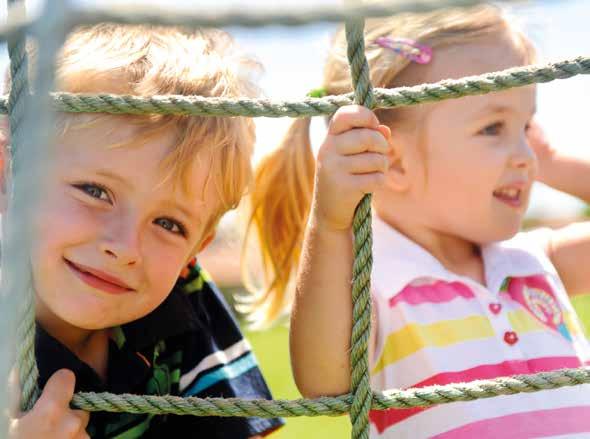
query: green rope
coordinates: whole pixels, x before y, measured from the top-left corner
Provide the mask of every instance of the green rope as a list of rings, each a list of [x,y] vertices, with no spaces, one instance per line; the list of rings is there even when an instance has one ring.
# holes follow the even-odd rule
[[[203,399],[191,397],[140,395],[100,393],[76,393],[73,398],[72,406],[89,412],[98,411],[138,413],[233,417],[248,416],[266,417],[337,416],[350,412],[353,398],[351,394],[313,399],[283,400],[269,400],[259,399],[253,400],[230,398],[209,398]],[[525,392],[529,393],[590,383],[590,366],[576,369],[566,369],[529,375],[519,375],[488,380],[481,380],[465,383],[400,390],[396,389],[383,392],[373,392],[370,399],[371,409],[378,410],[424,407],[461,401],[469,401],[506,395],[511,395]]]
[[[79,24],[89,25],[106,22],[133,24],[151,24],[168,26],[201,27],[221,27],[232,26],[259,27],[268,25],[297,26],[319,22],[343,22],[347,20],[362,17],[381,17],[406,12],[425,12],[446,7],[466,7],[480,4],[486,0],[392,0],[366,6],[360,2],[351,2],[347,5],[327,6],[321,5],[306,9],[301,7],[290,10],[282,7],[269,10],[260,9],[251,11],[242,9],[212,10],[201,8],[182,9],[178,11],[173,11],[168,8],[160,8],[152,7],[147,12],[136,7],[122,6],[111,4],[107,8],[95,7],[76,10],[72,18]],[[512,2],[519,0],[508,0]]]
[[[372,265],[371,197],[370,193],[366,195],[362,199],[356,209],[353,222],[354,240],[354,260],[352,272],[352,298],[353,306],[350,360],[351,372],[351,391],[353,398],[350,414],[352,425],[352,438],[369,439],[369,425],[368,418],[371,405],[371,394],[368,358],[368,344],[370,333],[371,310],[370,287],[370,280]],[[373,109],[374,101],[373,90],[371,85],[369,67],[365,56],[364,37],[364,19],[354,19],[347,22],[345,26],[347,43],[347,53],[350,67],[353,86],[355,103]]]
[[[353,225],[355,236],[355,261],[353,267],[353,327],[351,337],[351,367],[352,393],[336,397],[289,401],[279,400],[207,399],[144,395],[80,393],[74,395],[72,406],[89,411],[103,411],[162,414],[166,413],[202,416],[306,416],[335,415],[350,412],[353,425],[353,437],[368,437],[368,409],[405,408],[479,399],[590,383],[590,368],[566,369],[558,371],[415,389],[370,392],[367,358],[367,346],[370,322],[370,302],[369,289],[371,258],[370,197],[365,196],[357,209]],[[491,92],[590,72],[590,59],[585,57],[546,66],[511,69],[500,73],[402,89],[372,91],[364,51],[362,20],[352,19],[347,25],[351,71],[354,87],[354,102],[373,108],[416,104]],[[178,97],[84,96],[61,93],[53,95],[54,103],[61,111],[85,112],[188,114],[216,115],[269,116],[265,112],[273,112],[274,116],[304,116],[334,113],[339,106],[353,103],[353,96],[329,97],[282,104],[259,100]],[[37,373],[34,355],[34,306],[32,293],[29,289],[25,306],[27,313],[19,329],[20,348],[19,361],[25,402],[24,407],[30,407],[36,396]],[[59,42],[57,38],[40,52],[40,82],[37,88],[40,92],[50,90],[53,81],[51,60]],[[1,103],[10,114],[16,140],[22,130],[20,121],[24,113],[25,87]],[[26,71],[26,57],[14,45],[11,55],[13,78]],[[62,8],[56,8],[52,31],[63,32],[71,25],[61,16]],[[111,21],[145,20],[148,15],[115,15]],[[445,4],[474,4],[476,0],[446,0]],[[441,2],[430,0],[420,3],[431,8],[441,6]],[[45,133],[51,122],[42,118],[39,131]],[[163,24],[170,17],[153,17]],[[49,96],[44,93],[36,98],[44,102]],[[87,25],[98,19],[88,17]],[[266,19],[280,21],[277,15]],[[238,20],[234,15],[226,20]],[[187,20],[197,19],[193,14]]]
[[[139,96],[104,94],[77,94],[62,92],[52,93],[53,107],[60,112],[89,113],[131,114],[139,115],[152,114],[207,116],[289,117],[305,117],[334,114],[339,107],[353,104],[353,94],[315,98],[308,97],[298,101],[286,101],[262,99],[236,98],[208,98],[200,96],[167,95],[157,96]],[[512,68],[499,72],[453,80],[447,80],[436,83],[390,89],[374,89],[374,108],[389,108],[414,105],[473,95],[480,95],[536,83],[544,83],[590,73],[590,57],[578,57],[573,59],[540,65]],[[0,113],[8,113],[7,97],[0,97]]]
[[[28,59],[26,51],[26,36],[22,35],[19,39],[8,39],[8,49],[10,60],[10,68],[11,86],[7,104],[9,112],[10,136],[9,164],[10,168],[11,180],[20,164],[15,161],[17,150],[23,143],[23,121],[25,117],[25,103],[29,94],[28,65]],[[26,411],[32,407],[38,396],[37,380],[39,375],[35,359],[34,344],[34,337],[35,325],[34,314],[30,311],[34,306],[31,294],[27,294],[23,308],[21,309],[17,332],[18,339],[24,341],[17,346],[17,362],[22,390],[21,405],[21,410]],[[16,249],[14,248],[15,240],[9,238],[10,242],[6,242],[8,253],[14,254]],[[7,283],[10,287],[9,294],[14,294],[14,283],[10,278]],[[20,2],[13,0],[8,0],[8,5],[12,6]],[[15,276],[14,271],[9,269],[5,274]],[[14,201],[11,207],[21,212]],[[23,256],[19,250],[19,255],[14,258]]]

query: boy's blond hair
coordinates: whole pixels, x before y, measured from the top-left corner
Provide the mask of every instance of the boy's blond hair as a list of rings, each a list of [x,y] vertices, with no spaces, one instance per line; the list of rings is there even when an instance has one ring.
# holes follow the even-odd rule
[[[254,291],[246,307],[258,324],[267,324],[288,309],[292,301],[293,291],[288,286],[297,267],[306,223],[308,217],[314,183],[315,159],[311,149],[309,133],[310,118],[301,118],[293,123],[277,149],[262,160],[255,172],[255,183],[251,198],[251,215],[247,233],[257,240],[261,250],[265,288],[259,291]],[[534,48],[528,39],[514,25],[499,8],[487,4],[472,8],[443,10],[426,13],[403,13],[391,17],[366,20],[365,29],[366,54],[370,69],[372,84],[376,87],[388,88],[416,85],[420,80],[418,75],[404,75],[412,78],[405,82],[400,81],[400,74],[410,68],[416,68],[411,73],[418,73],[429,66],[415,66],[405,57],[371,43],[380,37],[400,37],[412,39],[433,48],[435,57],[437,48],[468,43],[474,39],[509,33],[517,50],[521,51],[524,63],[531,63],[534,59]],[[328,95],[337,95],[352,92],[350,73],[346,52],[345,30],[341,28],[334,37],[331,50],[324,71],[323,88]],[[382,124],[393,121],[401,115],[399,109],[384,109],[375,111]]]
[[[170,94],[215,97],[254,97],[259,92],[253,81],[261,68],[257,62],[240,54],[235,47],[232,38],[224,31],[213,29],[191,30],[177,27],[101,24],[95,26],[78,28],[68,36],[57,58],[56,87],[58,91],[77,93],[106,93],[145,96]],[[251,157],[256,135],[252,119],[241,117],[209,117],[156,115],[136,116],[132,115],[80,114],[65,113],[59,116],[60,135],[67,135],[68,130],[82,128],[105,118],[116,118],[137,126],[138,137],[112,147],[131,145],[165,133],[174,135],[175,142],[163,164],[169,177],[175,178],[186,189],[190,184],[186,177],[188,170],[198,154],[205,149],[211,150],[210,174],[207,182],[215,185],[220,202],[215,214],[207,220],[206,234],[212,231],[222,214],[237,205],[251,182],[252,176]]]

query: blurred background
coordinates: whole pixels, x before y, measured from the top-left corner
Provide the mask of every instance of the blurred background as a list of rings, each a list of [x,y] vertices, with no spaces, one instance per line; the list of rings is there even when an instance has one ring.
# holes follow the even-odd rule
[[[228,28],[242,49],[259,60],[265,69],[260,82],[265,96],[279,99],[298,99],[321,84],[323,65],[336,24],[317,24],[300,27]],[[589,54],[590,31],[587,20],[590,15],[590,0],[530,0],[511,5],[509,9],[536,45],[540,54],[540,62],[556,61]],[[539,85],[538,118],[554,148],[590,159],[590,146],[587,102],[590,95],[590,77],[580,76],[571,79]],[[200,258],[200,262],[211,274],[231,302],[236,292],[243,291],[240,274],[241,225],[237,213],[230,213],[222,221],[216,240]],[[275,398],[295,398],[300,397],[291,378],[288,349],[288,328],[284,322],[268,330],[253,332],[245,328]],[[581,219],[590,213],[582,202],[537,183],[533,195],[525,226],[547,225],[557,226]],[[278,438],[320,438],[345,437],[349,435],[348,419],[344,417],[334,418],[293,418],[287,420],[287,426],[272,436]],[[256,147],[255,161],[273,149],[279,141],[291,120],[258,118],[256,122],[258,139]],[[199,8],[234,7],[244,8],[244,0],[177,0],[173,2],[162,0],[125,1],[117,0],[117,4],[145,4],[148,8],[153,6],[185,9],[197,4]],[[342,2],[334,0],[281,0],[281,7],[309,7],[321,4],[338,6]],[[590,295],[580,297],[575,304],[585,324],[590,328]],[[312,124],[312,142],[317,146],[324,134],[324,120],[317,117]],[[275,0],[247,0],[248,9],[277,7]],[[77,0],[72,3],[87,5],[108,5],[116,2],[103,0]],[[43,4],[43,0],[31,0],[26,2],[31,13],[39,13]],[[0,46],[0,68],[4,71],[8,65],[6,46]],[[2,1],[2,14],[7,14]]]

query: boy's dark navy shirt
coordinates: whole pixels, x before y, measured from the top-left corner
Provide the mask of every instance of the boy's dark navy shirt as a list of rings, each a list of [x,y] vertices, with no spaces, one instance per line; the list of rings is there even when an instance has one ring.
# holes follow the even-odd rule
[[[80,360],[63,345],[37,325],[36,351],[39,374],[39,386],[43,386],[54,372],[63,368],[71,369],[76,374],[76,391],[171,395],[207,397],[272,398],[258,366],[256,360],[221,294],[202,269],[193,262],[184,271],[170,294],[160,306],[145,317],[115,329],[109,346],[108,369],[108,381],[104,383],[90,366]],[[168,415],[144,415],[92,412],[87,431],[93,438],[114,438],[123,439],[158,437],[241,438],[267,434],[283,425],[282,419],[222,417],[203,417]]]

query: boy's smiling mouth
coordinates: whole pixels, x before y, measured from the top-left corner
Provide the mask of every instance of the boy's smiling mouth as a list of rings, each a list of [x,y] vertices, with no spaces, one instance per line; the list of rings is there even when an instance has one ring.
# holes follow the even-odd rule
[[[120,294],[134,292],[137,291],[119,279],[102,271],[93,269],[84,265],[76,264],[64,258],[65,263],[76,276],[82,281],[93,288],[97,289],[110,294]]]

